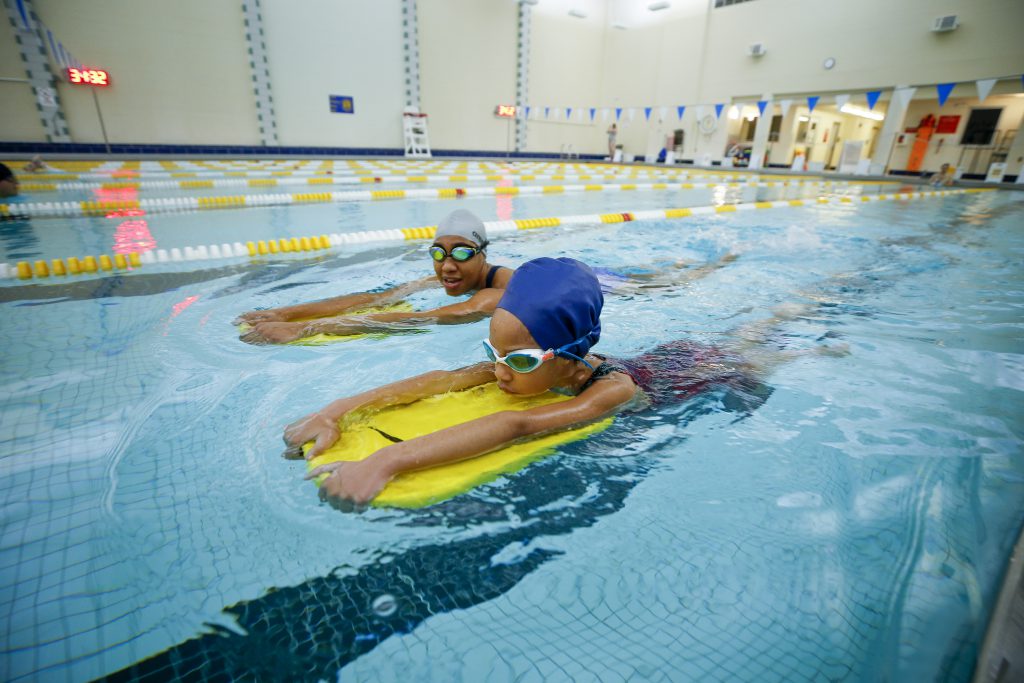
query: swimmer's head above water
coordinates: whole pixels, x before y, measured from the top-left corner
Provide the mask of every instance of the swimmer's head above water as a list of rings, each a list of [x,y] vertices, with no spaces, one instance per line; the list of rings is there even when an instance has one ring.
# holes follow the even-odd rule
[[[590,349],[601,338],[600,316],[604,298],[597,278],[588,266],[573,259],[544,257],[527,262],[516,270],[492,318],[489,338],[485,344],[488,356],[495,362],[495,374],[500,388],[508,393],[530,395],[542,393],[554,387],[577,384],[594,369],[585,359]]]
[[[484,287],[487,273],[486,255],[485,250],[488,244],[486,228],[483,222],[471,212],[460,208],[447,216],[438,224],[434,241],[429,251],[434,264],[435,274],[449,295],[458,296]]]

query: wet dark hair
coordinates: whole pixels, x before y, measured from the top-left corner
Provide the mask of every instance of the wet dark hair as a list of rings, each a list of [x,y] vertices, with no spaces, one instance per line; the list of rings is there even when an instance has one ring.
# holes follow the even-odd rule
[[[0,182],[7,180],[14,180],[14,173],[4,164],[0,162]]]

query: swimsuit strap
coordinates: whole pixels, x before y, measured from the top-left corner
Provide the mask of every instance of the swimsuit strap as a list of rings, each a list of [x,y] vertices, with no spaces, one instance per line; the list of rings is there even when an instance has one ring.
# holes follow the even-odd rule
[[[489,270],[486,276],[485,281],[485,288],[491,288],[493,284],[494,277],[497,271],[504,267],[498,265],[493,265]]]
[[[632,376],[626,368],[604,357],[596,356],[603,361],[592,373],[590,377],[581,385],[577,395],[581,394],[595,382],[600,379],[613,373],[618,372]]]

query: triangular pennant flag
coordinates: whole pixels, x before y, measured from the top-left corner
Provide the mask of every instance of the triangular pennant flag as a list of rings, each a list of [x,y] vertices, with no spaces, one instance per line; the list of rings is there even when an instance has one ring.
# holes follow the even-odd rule
[[[601,111],[601,117],[603,122],[608,120],[609,113],[609,109],[607,108],[602,108]]]
[[[955,85],[955,83],[947,83],[945,84],[937,84],[936,87],[938,95],[938,103],[941,108],[947,100]]]
[[[820,96],[811,96],[807,98],[807,103],[809,112],[813,112],[815,107],[819,100]]]
[[[779,100],[779,103],[782,114],[783,117],[787,116],[789,110],[792,104],[792,100],[790,99]]]
[[[644,110],[645,120],[649,121],[650,120],[650,116],[652,109],[652,107],[645,107]]]
[[[622,108],[621,107],[617,107],[616,109],[615,107],[615,120],[618,121],[620,120],[622,112]]]
[[[530,114],[531,108],[530,106],[526,106],[525,109],[525,118],[529,118]]]
[[[881,90],[877,91],[870,91],[866,92],[866,97],[869,110],[873,110],[881,94]]]
[[[635,113],[635,108],[631,107],[627,109],[627,117],[630,122],[634,121]]]
[[[682,120],[685,110],[686,106],[678,106],[676,107],[678,120]]]
[[[767,105],[767,101],[758,101],[757,104],[759,111],[760,115],[764,116],[764,112]]]
[[[659,121],[664,121],[667,117],[667,107],[664,107],[664,106],[659,108]]]
[[[851,98],[852,97],[848,94],[835,95],[835,101],[837,109],[841,109],[848,103]]]
[[[990,93],[998,79],[981,79],[976,81],[976,83],[978,94],[979,102],[983,102]]]
[[[571,107],[567,107],[566,110],[566,120],[570,120],[569,119],[573,110]]]
[[[715,104],[714,106],[716,118],[720,118],[722,111],[724,108],[724,103],[720,104]]]
[[[696,119],[699,121],[703,118],[705,111],[704,105],[696,105],[695,110]]]
[[[544,118],[548,118],[550,113],[550,107],[545,107],[544,110]]]
[[[900,105],[904,107],[908,105],[913,96],[916,91],[917,87],[907,87],[903,88],[899,88],[894,91],[894,99],[899,99]]]
[[[594,120],[596,112],[596,108],[591,107],[589,110],[590,120],[592,123]]]

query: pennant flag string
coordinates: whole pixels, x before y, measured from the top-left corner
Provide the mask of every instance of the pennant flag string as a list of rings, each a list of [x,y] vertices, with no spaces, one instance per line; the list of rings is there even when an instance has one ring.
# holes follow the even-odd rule
[[[937,84],[936,87],[938,95],[938,103],[941,108],[947,100],[955,85],[955,83],[947,83],[945,84]]]
[[[978,92],[979,101],[982,102],[987,98],[994,86],[996,79],[982,79],[976,81],[977,90]]]

